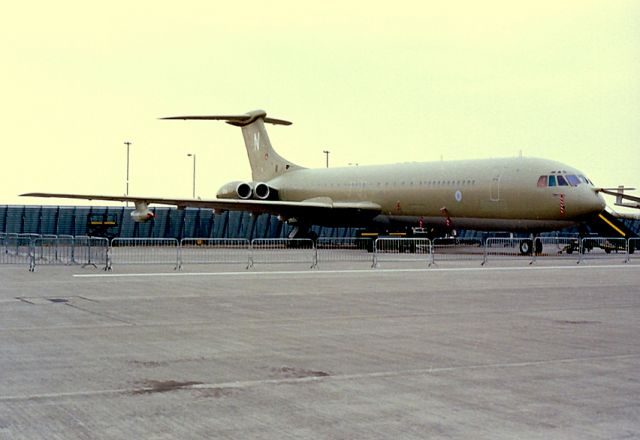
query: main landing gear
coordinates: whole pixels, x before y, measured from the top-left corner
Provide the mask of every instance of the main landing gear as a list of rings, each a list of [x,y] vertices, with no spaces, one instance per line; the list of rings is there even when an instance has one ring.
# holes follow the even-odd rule
[[[297,224],[292,224],[293,228],[287,237],[290,239],[310,239],[315,243],[318,237],[317,232],[310,230],[309,226],[296,223]]]
[[[543,246],[541,241],[537,239],[526,239],[520,241],[519,246],[519,250],[521,255],[530,255],[534,252],[538,254],[542,253]]]

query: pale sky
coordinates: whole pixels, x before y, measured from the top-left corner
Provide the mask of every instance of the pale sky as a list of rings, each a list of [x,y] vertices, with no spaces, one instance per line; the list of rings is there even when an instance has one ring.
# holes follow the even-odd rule
[[[192,160],[187,153],[197,154],[197,197],[210,198],[227,181],[251,179],[240,129],[217,121],[159,121],[158,117],[188,114],[234,114],[262,108],[272,117],[293,121],[292,127],[268,126],[272,144],[281,155],[308,168],[325,166],[323,150],[329,149],[331,166],[477,158],[525,155],[558,160],[580,169],[599,186],[640,186],[640,2],[633,0],[448,1],[348,2],[255,1],[227,2],[185,0],[181,2],[133,1],[92,2],[63,0],[58,2],[11,2],[3,6],[0,21],[1,158],[0,204],[76,204],[82,202],[18,198],[23,191],[125,194],[126,141],[131,141],[130,195],[191,197]]]

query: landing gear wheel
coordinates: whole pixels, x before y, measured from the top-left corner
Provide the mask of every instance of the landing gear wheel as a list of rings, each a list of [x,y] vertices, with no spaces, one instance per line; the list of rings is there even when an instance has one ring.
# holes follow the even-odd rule
[[[534,242],[534,249],[535,253],[539,255],[542,254],[543,248],[543,244],[541,240],[537,239]]]
[[[533,247],[533,241],[529,239],[525,239],[525,240],[520,241],[519,248],[521,256],[522,255],[531,255]]]

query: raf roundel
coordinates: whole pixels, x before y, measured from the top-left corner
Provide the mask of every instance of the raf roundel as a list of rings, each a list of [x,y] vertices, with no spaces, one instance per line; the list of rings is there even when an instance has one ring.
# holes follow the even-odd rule
[[[462,194],[460,190],[457,190],[455,193],[455,199],[457,202],[461,202],[462,198]]]

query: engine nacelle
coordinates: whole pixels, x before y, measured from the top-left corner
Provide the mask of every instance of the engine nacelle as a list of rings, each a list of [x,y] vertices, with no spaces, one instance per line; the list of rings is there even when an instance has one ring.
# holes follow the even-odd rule
[[[251,183],[244,182],[237,185],[236,190],[237,197],[244,200],[249,199],[252,197],[253,193],[253,188],[252,183]]]
[[[271,200],[277,199],[277,190],[262,182],[252,182],[232,181],[222,186],[218,191],[216,197],[222,199],[239,199],[246,200],[250,199]]]
[[[240,181],[232,181],[222,186],[218,191],[216,195],[217,198],[226,199],[248,199],[252,197],[253,191],[253,182],[249,183]]]
[[[277,199],[277,190],[273,189],[263,182],[259,182],[255,184],[254,190],[254,194],[257,199],[264,200]]]
[[[130,213],[130,215],[133,221],[139,223],[144,223],[154,218],[155,214],[149,209],[147,204],[142,202],[136,202],[135,205],[136,209]]]

